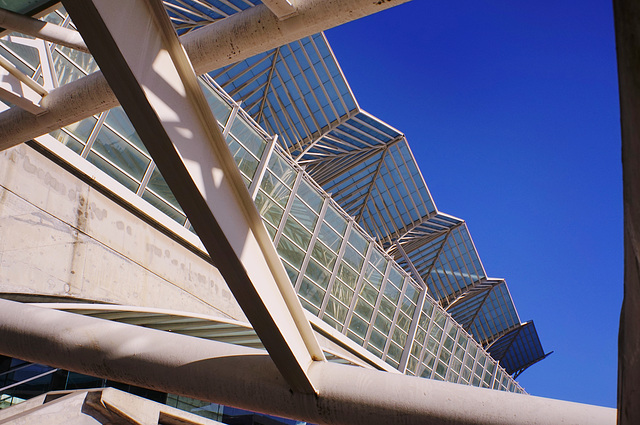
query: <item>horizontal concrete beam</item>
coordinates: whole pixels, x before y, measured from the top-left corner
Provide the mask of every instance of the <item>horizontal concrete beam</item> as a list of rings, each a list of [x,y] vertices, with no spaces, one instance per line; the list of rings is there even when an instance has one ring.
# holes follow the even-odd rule
[[[202,74],[242,60],[285,44],[408,1],[404,0],[296,0],[297,15],[281,21],[266,5],[258,5],[184,35],[181,40],[196,72]],[[118,105],[117,100],[101,73],[97,72],[52,91],[43,99],[41,106],[47,109],[48,113],[37,117],[16,108],[0,113],[0,151]]]
[[[0,300],[0,354],[167,392],[260,412],[321,424],[370,425],[395,423],[428,425],[443,424],[492,424],[515,425],[550,424],[614,425],[617,412],[613,409],[478,388],[337,364],[316,362],[309,371],[318,390],[318,395],[293,393],[269,357],[262,351],[77,315],[4,300]]]

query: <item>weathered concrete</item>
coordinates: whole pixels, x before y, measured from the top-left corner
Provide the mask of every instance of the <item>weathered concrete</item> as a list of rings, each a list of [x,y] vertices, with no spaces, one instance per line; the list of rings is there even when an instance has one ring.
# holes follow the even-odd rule
[[[96,390],[60,391],[47,393],[6,409],[0,410],[0,423],[4,425],[31,425],[35,424],[62,425],[72,424],[77,425],[122,424],[140,425],[169,424],[192,425],[218,425],[222,423],[158,403],[112,388]]]
[[[634,425],[640,423],[640,335],[638,323],[640,322],[640,3],[636,0],[614,0],[614,11],[619,83],[621,119],[623,180],[624,219],[624,298],[621,314],[619,336],[618,377],[618,424],[623,425]]]
[[[137,306],[163,308],[226,317],[246,321],[245,317],[216,268],[202,258],[130,212],[26,145],[22,145],[0,154],[0,284],[0,294],[34,294]]]

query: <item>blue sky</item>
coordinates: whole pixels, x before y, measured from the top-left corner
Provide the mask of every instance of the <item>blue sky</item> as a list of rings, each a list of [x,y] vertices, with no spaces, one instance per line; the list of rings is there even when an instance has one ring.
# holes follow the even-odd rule
[[[550,357],[526,371],[518,380],[533,395],[616,407],[617,332],[622,293],[622,214],[619,113],[611,0],[543,0],[532,2],[499,0],[442,2],[415,1],[326,32],[329,41],[362,108],[405,132],[439,210],[465,219],[489,276],[506,278],[522,321],[533,319],[546,351],[555,351]]]

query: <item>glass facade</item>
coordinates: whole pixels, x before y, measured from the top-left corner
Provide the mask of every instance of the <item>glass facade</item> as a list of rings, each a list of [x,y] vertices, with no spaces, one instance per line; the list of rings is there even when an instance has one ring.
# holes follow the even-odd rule
[[[290,154],[295,136],[288,134],[284,147],[268,134],[209,76],[201,78],[202,88],[269,234],[303,306],[341,334],[400,371],[411,375],[515,392],[524,391],[475,338],[442,307],[487,277],[465,225],[461,220],[435,215],[433,223],[423,225],[425,240],[406,242],[404,256],[390,244],[390,236],[438,212],[403,137],[379,153],[381,158],[362,159],[361,167],[317,183]],[[72,150],[184,227],[190,228],[189,222],[123,111],[117,107],[55,131],[50,134]],[[0,53],[35,80],[56,87],[82,77],[96,70],[97,66],[89,55],[16,34],[0,41]],[[301,68],[304,78],[289,82],[282,76],[293,67],[319,56],[329,57],[330,51],[319,48],[326,40],[315,36],[291,48],[264,54],[277,56],[279,62],[271,68],[255,68],[256,75],[264,76],[271,72],[299,91],[301,84],[308,84],[318,100],[318,108],[326,112],[295,110],[299,121],[286,131],[311,133],[355,107],[355,103],[341,106],[323,98],[332,87],[319,84],[324,74],[311,66]],[[361,114],[334,130],[358,140],[369,139],[373,147],[377,138],[387,142],[400,136],[380,126],[366,114]],[[227,91],[237,92],[251,86],[260,78],[242,80],[234,73],[240,70],[230,66],[218,74],[226,77]],[[63,26],[72,25],[61,7],[45,19]],[[290,105],[279,104],[275,96],[269,105],[275,115],[279,106],[296,108],[294,100]],[[335,189],[339,203],[322,188],[321,184]],[[277,133],[284,115],[267,127]],[[319,177],[330,169],[314,165]],[[335,87],[345,99],[349,87]],[[498,309],[489,302],[487,316]],[[494,296],[505,300],[507,294],[497,291]],[[385,234],[377,234],[386,226],[391,226]]]

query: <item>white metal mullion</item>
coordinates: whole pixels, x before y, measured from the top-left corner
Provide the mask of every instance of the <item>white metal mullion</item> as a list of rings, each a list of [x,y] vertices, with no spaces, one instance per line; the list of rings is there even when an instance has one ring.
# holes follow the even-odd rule
[[[220,9],[216,7],[212,4],[209,2],[198,0],[190,0],[197,4],[207,9],[226,17],[227,16],[229,16],[229,14],[224,12]],[[183,3],[184,3],[183,0],[177,0]]]
[[[276,135],[271,138],[264,151],[261,157],[257,168],[254,174],[254,177],[249,188],[250,193],[252,198],[255,202],[255,200],[260,184],[266,173],[269,161],[272,155],[275,148],[276,143],[278,136]]]
[[[324,86],[314,66],[309,66],[316,78],[323,93],[327,100],[330,107],[336,118],[339,118],[339,115],[331,100],[331,99]],[[312,61],[310,57],[303,44],[299,41],[297,41],[301,44],[302,50],[309,64],[312,64]],[[308,37],[311,43],[315,47],[315,42],[312,37]],[[318,56],[323,63],[322,56],[318,55]],[[322,109],[323,109],[319,102],[318,105]],[[331,121],[327,120],[328,124]]]
[[[293,134],[296,139],[300,140],[301,136],[295,124],[291,121],[291,117],[289,115],[278,94],[274,91],[274,97],[285,119],[285,121],[288,125],[288,127]],[[271,110],[273,116],[276,121],[282,120],[271,104],[271,100],[267,98],[266,101]],[[290,140],[292,147],[289,149],[293,149],[293,145],[294,146],[300,144],[295,140]],[[280,134],[287,134],[284,130],[283,122],[279,126],[283,126],[283,130]]]
[[[391,319],[390,331],[383,351],[383,359],[388,358],[388,350],[393,341],[392,340],[393,335],[397,324],[397,320],[400,314],[401,309],[401,305],[406,289],[406,285],[410,284],[409,281],[409,276],[405,275],[400,286],[400,293],[393,316]]]
[[[375,145],[382,144],[386,144],[386,143],[382,141],[375,138],[375,137],[359,128],[352,125],[347,122],[346,121],[343,125],[353,131],[363,136],[368,139],[372,139],[376,141]],[[365,141],[361,139],[357,139],[359,140],[363,143],[373,146],[370,142]],[[351,137],[356,137],[352,135],[351,135]],[[357,117],[353,119],[357,119]]]
[[[248,112],[262,100],[262,96],[258,96],[258,98],[249,104],[245,102],[251,98],[257,93],[258,93],[266,87],[267,83],[265,82],[258,86],[248,93],[245,94],[238,100],[243,102],[243,109]],[[252,118],[253,120],[253,113]]]
[[[84,146],[80,154],[82,158],[86,159],[94,143],[99,132],[103,126],[107,115],[108,111],[100,113],[96,122],[96,123],[92,129]]]
[[[174,11],[179,13],[180,11],[194,16],[197,16],[206,21],[211,21],[211,17],[196,9],[191,8],[186,4],[180,0],[172,0],[176,3],[170,2],[163,2],[165,7],[170,8]],[[226,14],[222,13],[223,16],[229,16]]]
[[[357,302],[359,293],[362,287],[365,273],[365,268],[367,268],[370,259],[371,253],[374,248],[375,242],[372,241],[368,241],[368,246],[364,258],[363,266],[362,266],[356,283],[354,291],[354,295],[348,307],[348,310],[345,321],[345,325],[342,333],[346,335],[349,323],[354,312],[355,306]]]
[[[296,159],[299,160],[311,149],[318,144],[325,138],[329,140],[333,140],[335,139],[328,134],[337,129],[337,127],[341,125],[345,122],[350,119],[357,114],[357,110],[353,112],[347,112],[347,114],[339,118],[323,133],[310,142],[304,150],[300,153]]]
[[[330,126],[330,122],[331,122],[325,113],[323,108],[320,103],[310,82],[305,74],[305,70],[303,69],[294,52],[292,51],[291,57],[292,56],[294,61],[300,70],[300,74],[309,88],[310,92],[316,103],[322,115],[327,123],[327,126]],[[305,49],[303,45],[299,39],[297,42],[300,46],[300,50],[305,53]],[[313,118],[315,114],[311,113],[310,108],[305,100],[305,104],[310,113]],[[314,117],[314,121],[316,124],[316,126],[320,131],[321,127]],[[313,70],[313,65],[308,60],[309,68]],[[322,86],[322,85],[319,81],[319,85]],[[304,56],[308,59],[306,55]]]
[[[303,279],[310,260],[312,251],[313,251],[312,247],[314,247],[321,229],[323,225],[326,212],[330,203],[330,198],[326,197],[328,198],[324,198],[323,203],[318,218],[317,224],[314,230],[309,244],[309,248],[305,254],[301,268],[300,273],[295,283],[296,292],[298,292],[300,288],[301,283]]]
[[[358,136],[347,132],[337,127],[334,130],[336,133],[341,134],[351,139],[355,139],[362,144],[366,145],[368,147],[372,147],[382,145],[385,143],[381,142],[373,144],[369,142],[358,138]],[[354,145],[351,143],[344,140],[340,139],[340,142],[345,145],[352,147],[354,149],[362,149],[362,147]],[[355,128],[349,125],[347,120],[346,122],[342,123],[341,126],[348,127],[357,132],[363,134]]]
[[[289,127],[295,138],[295,140],[291,140],[292,146],[290,149],[293,149],[296,145],[299,150],[302,146],[300,142],[303,138],[299,131],[299,130],[292,120],[292,118],[286,108],[281,99],[279,94],[275,91],[273,91],[273,96],[278,104],[285,119],[285,122],[288,123]],[[286,96],[291,100],[288,95],[286,88],[283,83],[279,73],[276,68],[275,72],[276,75],[280,80]],[[271,100],[267,98],[267,101],[273,113],[275,111],[271,105]],[[300,118],[294,104],[291,104],[297,117]],[[301,126],[306,129],[306,124],[301,119]],[[279,120],[281,119],[279,115],[275,113],[275,117]]]
[[[387,260],[386,268],[382,274],[383,276],[378,292],[378,296],[375,302],[374,308],[370,322],[368,327],[363,346],[366,347],[369,343],[371,334],[373,330],[374,326],[375,320],[379,314],[381,314],[379,310],[383,295],[385,286],[389,283],[388,280],[392,265],[392,261]],[[382,357],[384,357],[384,352],[376,347],[376,350],[382,352]]]
[[[136,195],[140,196],[140,198],[143,194],[148,185],[148,183],[155,169],[155,163],[151,160],[144,174]]]
[[[331,73],[326,65],[324,56],[322,55],[314,42],[313,45],[317,55],[321,59],[320,61],[333,88],[339,100],[342,104],[344,109],[347,113],[350,111],[342,97],[342,96],[331,74]],[[346,85],[348,90],[356,105],[355,109],[359,109],[352,92],[336,60],[336,65]],[[327,40],[323,33],[322,36],[328,48],[331,58],[335,58]]]
[[[224,138],[226,139],[230,132],[232,126],[237,116],[240,107],[237,103],[235,104],[234,104],[231,112],[222,132]]]
[[[245,75],[251,71],[255,69],[264,62],[270,59],[270,55],[267,55],[259,61],[235,75],[233,79],[225,82],[225,87],[229,84],[238,80]],[[269,67],[268,67],[253,76],[243,83],[227,93],[229,96],[233,97],[235,93],[236,93],[269,71]]]
[[[280,47],[277,47],[274,51],[272,57],[272,62],[269,70],[269,74],[267,78],[267,84],[265,88],[260,107],[258,113],[256,117],[256,120],[258,123],[263,114],[263,110],[266,103],[268,93],[271,88],[271,84],[274,72],[279,55]]]
[[[220,1],[229,7],[235,10],[237,11],[235,12],[240,12],[243,10],[241,9],[232,3],[226,0],[218,0]]]
[[[426,299],[427,290],[426,285],[420,292],[420,294],[416,303],[416,308],[413,315],[407,338],[399,364],[399,371],[406,374],[406,369],[409,358],[411,354],[411,350],[414,343],[420,317],[422,313],[422,309]]]
[[[375,127],[361,119],[357,119],[358,122],[362,125],[381,135],[382,137],[392,139],[392,140],[398,137],[403,137],[402,133],[398,136],[392,136]],[[387,124],[383,122],[375,117],[371,116],[373,119],[381,123],[382,124],[386,125]]]
[[[277,232],[272,243],[277,247],[280,239],[284,230],[285,225],[288,218],[290,214],[293,203],[295,199],[296,194],[304,173],[299,171],[291,188],[291,193],[286,205],[284,211],[281,221],[280,226],[278,226]]]
[[[318,131],[312,131],[308,127],[305,121],[305,127],[307,127],[309,136],[319,132],[321,128],[305,99],[299,86],[294,74],[288,64],[285,58],[281,54],[282,59],[282,63],[291,77],[291,81],[295,87],[300,96],[302,103],[306,109],[315,126]],[[299,115],[302,122],[304,122],[301,112],[290,95],[288,89],[284,83],[283,87],[287,93],[291,101]],[[289,46],[290,54],[297,66],[300,68],[300,66],[295,58],[295,54]],[[303,73],[302,68],[299,72]],[[277,68],[275,72],[279,72]]]
[[[380,200],[384,209],[388,215],[389,219],[393,222],[393,216],[390,212],[389,207],[385,201],[383,195],[377,187],[376,182],[380,181],[385,190],[391,195],[387,186],[383,179],[378,179],[376,175],[376,178],[373,183],[378,191],[380,196]],[[401,218],[400,212],[394,204],[393,207],[398,214],[400,220]],[[384,163],[384,157],[381,161],[381,165],[388,169]],[[395,229],[395,223],[393,223],[394,227]],[[386,158],[386,151],[385,156]],[[377,210],[377,205],[376,208]]]
[[[399,173],[401,181],[407,192],[407,196],[409,199],[413,207],[413,211],[419,212],[418,207],[415,203],[411,194],[411,190],[409,188],[405,179]],[[398,153],[402,159],[404,165],[407,170],[407,174],[411,175],[409,168],[404,160],[400,151],[398,149]],[[395,167],[399,170],[398,164],[395,159],[392,153],[390,157]],[[430,212],[425,208],[427,214]],[[423,217],[418,217],[419,220]]]
[[[341,245],[338,251],[335,265],[334,265],[324,298],[320,308],[319,317],[321,318],[325,313],[326,309],[337,274],[348,242],[348,238],[353,228],[353,221],[348,221],[347,227],[344,234]]]
[[[380,173],[382,165],[387,154],[387,149],[384,149],[381,157],[378,164],[377,168],[374,173],[366,196],[363,202],[363,207],[361,211],[355,217],[355,221],[360,221],[363,216],[365,206],[366,206],[375,186],[375,183]]]

